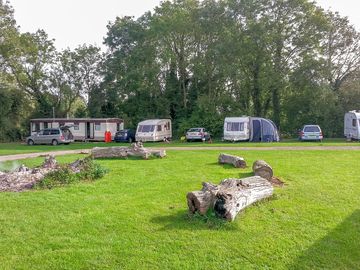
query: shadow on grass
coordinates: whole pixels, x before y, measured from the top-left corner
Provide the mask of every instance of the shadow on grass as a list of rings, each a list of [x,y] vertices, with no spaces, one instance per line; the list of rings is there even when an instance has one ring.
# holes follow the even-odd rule
[[[293,270],[314,269],[360,269],[360,210],[356,210],[337,227],[326,236],[317,242],[299,257],[289,269]]]
[[[204,217],[198,214],[192,215],[186,210],[182,210],[169,215],[162,216],[158,216],[151,219],[151,222],[161,225],[163,227],[159,230],[237,230],[236,225],[227,221],[216,217],[214,213],[210,210]]]

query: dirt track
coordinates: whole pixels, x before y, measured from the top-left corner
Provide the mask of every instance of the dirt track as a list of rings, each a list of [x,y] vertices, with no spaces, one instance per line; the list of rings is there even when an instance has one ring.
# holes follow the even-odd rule
[[[199,146],[201,147],[166,147],[165,150],[189,151],[204,150],[209,150],[224,151],[228,150],[245,151],[262,151],[283,150],[287,151],[302,150],[348,150],[353,151],[355,150],[360,151],[360,146],[287,146],[265,147],[205,147]],[[61,155],[74,154],[88,154],[92,149],[85,149],[81,150],[76,150],[55,151],[47,152],[43,152],[20,154],[12,155],[0,156],[0,162],[5,161],[17,160],[29,158],[33,158],[42,156],[51,155],[57,156]]]

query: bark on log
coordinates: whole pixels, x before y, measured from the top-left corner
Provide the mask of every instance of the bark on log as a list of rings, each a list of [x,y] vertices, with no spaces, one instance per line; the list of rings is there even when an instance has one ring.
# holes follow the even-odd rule
[[[273,176],[273,170],[271,166],[263,160],[256,160],[253,164],[252,168],[255,176],[260,176],[270,181]]]
[[[217,192],[215,200],[214,209],[216,215],[229,221],[233,221],[238,213],[245,208],[255,202],[261,200],[270,196],[273,194],[273,188],[271,184],[265,179],[259,176],[250,177],[241,179],[226,179],[219,185],[223,187]]]
[[[221,164],[232,164],[234,167],[239,168],[246,168],[246,161],[241,157],[227,154],[223,153],[221,153],[218,158],[218,162]]]
[[[156,150],[151,149],[147,149],[143,147],[142,143],[138,142],[139,143],[134,143],[129,147],[122,146],[118,147],[96,147],[92,149],[91,153],[94,159],[95,158],[125,158],[129,156],[138,156],[144,158],[142,159],[147,159],[152,155],[156,156],[161,158],[166,156],[166,151],[163,149]]]
[[[241,210],[257,201],[268,197],[273,194],[273,187],[267,180],[259,176],[250,177],[241,179],[225,179],[218,185],[214,185],[210,183],[203,183],[203,187],[201,191],[195,191],[187,193],[187,202],[190,213],[194,213],[197,212],[202,215],[206,214],[209,208],[213,208],[217,216],[232,221]]]
[[[210,183],[204,182],[202,183],[203,187],[201,191],[197,191],[189,192],[187,195],[187,202],[189,210],[193,215],[196,211],[197,212],[202,215],[206,214],[206,213],[210,207],[213,207],[214,202],[218,187],[215,185]]]

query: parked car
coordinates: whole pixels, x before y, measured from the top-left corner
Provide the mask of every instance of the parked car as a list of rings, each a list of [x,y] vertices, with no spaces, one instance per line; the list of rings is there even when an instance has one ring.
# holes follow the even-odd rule
[[[196,140],[201,140],[203,141],[210,140],[210,133],[205,130],[207,129],[203,128],[190,128],[186,133],[186,139],[188,142]]]
[[[63,144],[68,144],[74,141],[74,139],[73,135],[69,129],[68,127],[61,127],[59,128],[50,128],[41,130],[38,132],[26,138],[26,141],[28,145],[41,144],[50,144],[54,145]]]
[[[114,141],[117,142],[127,142],[131,143],[131,142],[135,141],[135,131],[131,129],[125,129],[117,132],[116,133],[114,137]]]
[[[309,141],[311,140],[320,141],[323,139],[323,135],[321,129],[319,125],[304,125],[300,131],[299,134],[299,140],[304,141]]]

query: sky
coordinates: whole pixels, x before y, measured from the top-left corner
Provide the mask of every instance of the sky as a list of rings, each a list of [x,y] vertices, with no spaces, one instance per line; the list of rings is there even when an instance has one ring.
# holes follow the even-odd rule
[[[136,18],[148,11],[153,11],[154,8],[160,4],[160,0],[103,0],[99,1],[91,0],[9,0],[15,11],[14,15],[21,32],[34,32],[38,29],[44,29],[51,39],[55,39],[55,45],[59,50],[69,48],[73,49],[85,43],[99,46],[105,49],[102,43],[107,31],[106,26],[110,21],[114,21],[117,16],[133,16]],[[337,11],[343,16],[347,16],[352,24],[360,31],[360,17],[359,13],[360,7],[360,0],[317,0],[318,4],[325,9],[330,9],[333,11]]]

